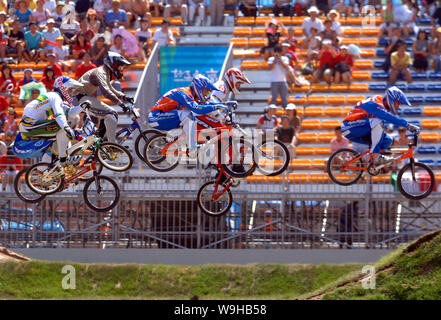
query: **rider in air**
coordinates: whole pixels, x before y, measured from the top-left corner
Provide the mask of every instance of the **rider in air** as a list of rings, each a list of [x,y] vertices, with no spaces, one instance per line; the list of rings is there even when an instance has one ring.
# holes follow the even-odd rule
[[[69,125],[68,118],[72,119],[91,104],[87,101],[83,101],[80,105],[74,107],[71,103],[77,92],[84,85],[73,79],[65,76],[61,76],[56,79],[54,83],[54,92],[49,92],[28,103],[24,109],[22,118],[19,127],[21,135],[23,139],[34,139],[55,140],[59,157],[57,164],[63,167],[68,165],[77,163],[81,158],[77,156],[73,157],[67,157],[67,149],[70,141],[76,137],[75,131]]]
[[[343,135],[351,141],[367,145],[371,142],[371,151],[376,165],[387,163],[394,159],[385,155],[380,155],[380,150],[385,150],[389,148],[393,141],[391,137],[383,131],[383,120],[401,127],[405,127],[410,131],[414,133],[419,132],[419,127],[409,123],[396,115],[400,104],[411,105],[403,92],[394,86],[387,89],[384,97],[377,95],[361,101],[353,108],[345,118],[341,127]]]
[[[165,130],[167,131],[178,128],[182,125],[184,131],[188,138],[187,144],[189,149],[189,157],[195,157],[199,149],[196,138],[196,129],[195,116],[207,114],[216,110],[227,110],[224,103],[208,103],[211,96],[212,92],[218,90],[208,78],[200,74],[193,78],[189,87],[184,87],[171,90],[166,93],[158,100],[148,116],[148,121],[151,127],[160,130]]]

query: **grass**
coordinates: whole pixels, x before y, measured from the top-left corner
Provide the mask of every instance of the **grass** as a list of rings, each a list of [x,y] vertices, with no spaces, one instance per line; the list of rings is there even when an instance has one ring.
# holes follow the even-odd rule
[[[315,290],[349,273],[361,269],[362,265],[356,264],[334,265],[281,265],[271,264],[235,265],[170,266],[162,265],[139,265],[135,264],[119,265],[93,264],[81,264],[71,263],[75,267],[76,277],[76,290],[64,290],[61,285],[62,279],[67,275],[61,273],[62,268],[66,263],[36,261],[22,262],[8,262],[0,263],[0,299],[158,299],[188,299],[196,294],[201,299],[290,299]]]

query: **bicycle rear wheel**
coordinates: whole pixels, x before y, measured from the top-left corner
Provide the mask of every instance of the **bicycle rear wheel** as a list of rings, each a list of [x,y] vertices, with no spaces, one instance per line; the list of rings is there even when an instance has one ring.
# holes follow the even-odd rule
[[[397,178],[397,185],[399,190],[402,195],[411,200],[420,200],[425,198],[431,194],[435,185],[435,178],[432,170],[427,165],[417,162],[406,164],[399,172]]]
[[[359,156],[357,152],[351,149],[340,149],[333,153],[330,157],[327,163],[327,171],[329,176],[334,183],[345,186],[351,185],[355,183],[359,180],[362,175],[363,171],[355,169],[346,168],[345,164]],[[351,167],[356,168],[361,168],[365,166],[361,158],[354,161],[351,165]]]
[[[54,170],[54,165],[49,163],[38,163],[28,168],[25,175],[25,181],[29,188],[35,192],[42,195],[47,195],[52,194],[57,192],[63,188],[64,177],[64,173],[62,168],[55,168]]]
[[[14,180],[14,189],[18,198],[27,203],[35,203],[39,202],[45,198],[46,196],[35,192],[31,189],[29,187],[25,181],[25,175],[28,168],[26,168],[19,171]]]
[[[108,211],[112,209],[118,204],[120,197],[120,191],[118,186],[114,180],[106,176],[97,176],[90,179],[86,182],[83,190],[83,194],[84,200],[87,206],[93,210],[100,212]]]
[[[143,154],[143,151],[147,142],[148,142],[150,138],[159,133],[160,133],[158,130],[154,129],[149,129],[143,131],[139,134],[134,143],[136,155],[143,161],[145,162],[145,158]]]
[[[233,202],[233,198],[230,189],[225,190],[221,196],[217,199],[213,199],[213,195],[216,185],[216,181],[213,180],[208,182],[201,186],[198,193],[197,198],[198,205],[203,212],[208,215],[218,217],[223,215],[229,211],[231,207]],[[225,186],[220,184],[219,183],[217,193],[222,192]]]
[[[112,171],[121,172],[129,170],[133,164],[133,158],[129,152],[122,146],[114,143],[107,142],[102,144],[97,151],[97,157],[100,163],[105,167]]]
[[[290,161],[290,154],[288,149],[285,144],[277,140],[267,140],[262,142],[258,149],[255,153],[255,159],[257,163],[257,170],[264,175],[269,176],[276,176],[281,174],[288,168]]]

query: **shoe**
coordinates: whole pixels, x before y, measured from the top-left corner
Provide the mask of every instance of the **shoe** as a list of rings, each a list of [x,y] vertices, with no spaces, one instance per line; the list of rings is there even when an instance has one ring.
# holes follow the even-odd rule
[[[374,163],[376,166],[386,164],[393,161],[395,159],[391,156],[384,155],[382,154],[376,159],[374,159]]]

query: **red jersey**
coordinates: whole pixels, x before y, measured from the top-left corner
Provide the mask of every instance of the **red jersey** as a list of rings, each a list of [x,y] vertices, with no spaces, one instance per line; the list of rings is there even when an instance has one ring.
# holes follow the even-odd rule
[[[335,60],[336,60],[336,63],[342,62],[349,66],[353,67],[353,59],[351,55],[349,54],[344,55],[338,54]]]
[[[334,66],[336,62],[336,60],[332,55],[332,53],[333,51],[335,55],[335,51],[334,50],[330,51],[323,51],[322,55],[320,59],[320,67],[321,67],[327,64],[331,66]]]
[[[22,159],[12,155],[2,155],[4,156],[0,156],[0,171],[7,170],[12,170],[12,166],[16,166],[16,169],[19,170],[21,169],[22,163]]]

